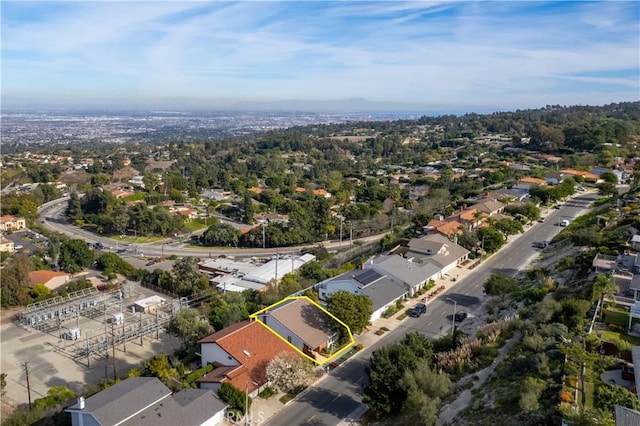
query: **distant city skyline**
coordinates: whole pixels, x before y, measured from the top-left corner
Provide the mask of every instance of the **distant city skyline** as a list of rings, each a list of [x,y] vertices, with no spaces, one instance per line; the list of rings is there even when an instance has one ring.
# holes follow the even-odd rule
[[[241,108],[343,110],[486,111],[533,108],[549,105],[595,105],[640,100],[640,9],[637,1],[587,2],[469,2],[297,1],[183,2],[137,0],[126,2],[99,1],[37,2],[2,1],[2,108],[91,107],[205,109]]]

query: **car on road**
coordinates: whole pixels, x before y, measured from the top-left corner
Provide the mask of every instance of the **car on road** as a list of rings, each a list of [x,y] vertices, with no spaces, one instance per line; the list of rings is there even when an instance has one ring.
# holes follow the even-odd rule
[[[559,224],[559,226],[563,227],[567,227],[569,224],[570,223],[569,220],[565,219],[566,220],[562,220]]]
[[[585,192],[586,190],[583,186],[579,185],[577,187],[576,185],[576,190],[580,191],[581,192]]]
[[[560,204],[558,204],[553,207],[556,209],[561,209],[562,207],[562,205]]]
[[[151,266],[155,265],[156,262],[154,261],[150,261],[146,263],[145,266]]]
[[[468,316],[469,315],[465,312],[463,311],[459,311],[455,314],[454,318],[456,322],[461,322],[465,320]]]
[[[23,249],[24,247],[23,245],[17,244],[19,245],[14,245],[14,250],[18,251]]]
[[[536,248],[544,249],[545,248],[549,245],[548,244],[546,241],[541,241],[539,242],[534,242],[533,245]]]
[[[104,245],[102,243],[98,242],[97,241],[94,245],[95,248],[98,249],[104,249]]]
[[[426,313],[426,305],[423,303],[419,303],[411,310],[410,315],[412,317],[419,317],[423,314]]]
[[[546,218],[542,217],[538,219],[539,224],[540,223],[544,223]]]

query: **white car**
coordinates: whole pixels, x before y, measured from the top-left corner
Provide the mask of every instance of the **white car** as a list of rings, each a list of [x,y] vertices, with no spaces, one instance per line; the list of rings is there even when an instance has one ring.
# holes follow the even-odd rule
[[[24,248],[23,245],[15,245],[14,248],[16,251],[21,250]]]

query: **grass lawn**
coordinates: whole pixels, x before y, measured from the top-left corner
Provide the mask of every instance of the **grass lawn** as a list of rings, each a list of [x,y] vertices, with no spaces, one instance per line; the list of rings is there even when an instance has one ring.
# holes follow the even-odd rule
[[[604,318],[604,324],[615,324],[623,327],[626,329],[628,325],[629,317],[629,313],[621,309],[615,308],[610,308],[605,311]]]
[[[640,345],[640,338],[622,333],[617,332],[613,331],[602,331],[598,330],[597,333],[602,335],[601,339],[605,341],[615,342],[620,340],[628,342],[633,345]]]
[[[594,396],[594,392],[595,386],[593,382],[591,382],[587,381],[586,383],[585,381],[585,391],[586,395],[585,404],[585,408],[593,408]]]
[[[279,401],[283,404],[285,404],[294,398],[295,396],[291,394],[286,394],[279,398]]]
[[[138,236],[138,237],[126,235],[124,236],[114,234],[110,235],[102,235],[114,240],[114,244],[117,243],[144,243],[155,242],[166,238],[168,237],[156,236]]]
[[[188,230],[193,232],[201,229],[206,228],[206,226],[203,220],[199,219],[194,219],[194,220],[187,222],[184,223],[184,227]]]

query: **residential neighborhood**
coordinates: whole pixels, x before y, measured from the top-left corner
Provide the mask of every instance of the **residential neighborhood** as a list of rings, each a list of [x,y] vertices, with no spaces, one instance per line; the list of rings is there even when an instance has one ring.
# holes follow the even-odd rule
[[[424,120],[331,125],[306,129],[314,143],[298,141],[283,130],[257,137],[251,156],[235,145],[193,144],[186,150],[175,144],[119,146],[113,151],[38,153],[36,149],[3,153],[1,172],[10,177],[3,189],[1,237],[3,306],[11,309],[3,325],[2,373],[6,374],[5,410],[37,416],[56,409],[74,424],[173,424],[181,418],[191,424],[241,424],[249,418],[260,424],[296,424],[293,412],[330,424],[342,421],[455,424],[457,417],[474,425],[473,406],[485,420],[517,407],[516,417],[536,410],[549,418],[573,418],[585,397],[603,418],[636,409],[626,398],[637,393],[631,377],[633,347],[640,346],[638,283],[637,156],[606,146],[598,157],[571,144],[572,155],[546,148],[545,134],[484,131],[444,135],[448,125]],[[426,370],[442,385],[442,392],[416,385]],[[576,344],[581,338],[587,351],[602,357],[602,367],[589,361]],[[430,400],[435,412],[420,412],[410,401]],[[608,406],[607,392],[614,392],[626,406]],[[523,369],[514,353],[526,354],[526,370],[514,376],[511,369]],[[507,379],[523,388],[518,394],[506,393]],[[589,372],[589,385],[581,385],[580,364]],[[561,362],[558,351],[575,364]],[[486,403],[496,397],[499,410]]]

